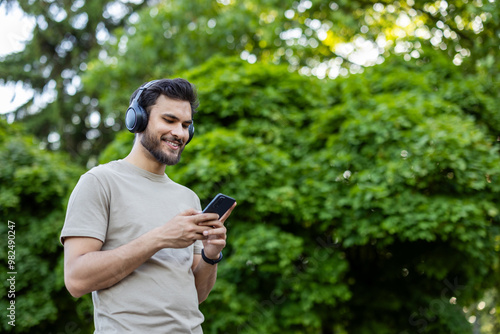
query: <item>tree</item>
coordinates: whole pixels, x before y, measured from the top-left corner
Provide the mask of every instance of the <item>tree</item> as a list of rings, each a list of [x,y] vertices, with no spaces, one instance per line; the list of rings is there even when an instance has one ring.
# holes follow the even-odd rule
[[[301,0],[290,3],[276,0],[212,1],[131,2],[119,1],[34,2],[20,1],[24,11],[37,17],[37,25],[33,39],[24,52],[4,59],[0,67],[7,81],[23,81],[38,91],[57,91],[55,100],[45,106],[34,108],[22,107],[15,113],[42,141],[50,143],[49,148],[62,148],[83,164],[96,155],[112,140],[116,131],[123,127],[122,117],[128,98],[125,93],[152,78],[168,76],[195,67],[214,55],[239,56],[251,62],[260,61],[288,65],[290,70],[322,78],[361,72],[364,66],[377,64],[391,54],[403,54],[408,58],[418,58],[427,45],[442,50],[455,63],[468,72],[481,71],[494,79],[498,72],[499,8],[495,1],[455,1],[449,4],[445,1],[317,1]]]
[[[0,158],[2,162],[0,169],[0,210],[3,222],[0,226],[0,234],[6,239],[0,251],[2,267],[16,274],[11,274],[8,278],[14,277],[13,281],[3,280],[4,297],[0,302],[0,307],[4,310],[11,306],[11,301],[15,302],[15,328],[7,323],[13,319],[5,318],[1,325],[4,331],[13,330],[17,333],[38,333],[73,332],[88,328],[90,298],[86,297],[77,303],[64,288],[63,257],[58,239],[64,221],[65,209],[69,193],[82,172],[80,168],[68,163],[68,157],[61,154],[49,153],[39,148],[39,143],[31,136],[24,135],[24,131],[19,125],[9,125],[0,119]],[[13,235],[12,242],[7,244],[7,237]]]
[[[494,79],[498,72],[495,68],[497,53],[489,46],[485,47],[481,40],[497,41],[498,36],[490,36],[498,29],[496,17],[500,14],[495,2],[486,4],[457,2],[445,8],[437,7],[436,3],[427,1],[401,2],[346,1],[337,3],[329,1],[301,1],[290,4],[278,0],[232,2],[214,1],[165,2],[138,12],[138,20],[132,29],[117,31],[114,42],[105,45],[107,59],[96,59],[89,64],[89,71],[82,77],[87,92],[99,99],[101,119],[111,118],[117,128],[123,128],[123,114],[126,109],[130,91],[152,78],[171,76],[199,65],[214,55],[228,56],[239,56],[252,63],[257,61],[261,62],[288,65],[290,70],[322,78],[361,72],[363,67],[382,62],[383,58],[395,53],[404,55],[406,59],[419,58],[427,47],[441,49],[463,71],[470,73],[480,71]],[[371,56],[364,60],[358,51],[363,48],[372,49]]]
[[[87,63],[92,59],[99,58],[100,46],[113,36],[113,29],[126,25],[132,13],[148,3],[141,1],[112,1],[108,0],[92,1],[52,1],[0,0],[0,4],[4,4],[9,8],[13,3],[17,3],[27,15],[33,17],[36,21],[32,39],[27,43],[24,51],[5,56],[0,63],[0,70],[3,74],[1,83],[22,81],[26,87],[34,91],[34,97],[14,112],[15,119],[21,122],[50,149],[62,149],[70,153],[73,158],[83,163],[87,162],[89,150],[101,140],[108,141],[112,139],[111,133],[100,133],[91,116],[96,110],[97,100],[86,95],[82,89],[80,76],[87,68]]]
[[[166,170],[171,178],[194,189],[205,204],[218,191],[235,197],[239,203],[229,222],[228,244],[214,290],[202,307],[207,319],[205,331],[209,333],[414,333],[472,333],[461,307],[477,300],[497,282],[499,252],[499,214],[495,201],[499,191],[500,163],[496,135],[500,129],[496,111],[498,86],[482,75],[464,75],[441,55],[430,50],[418,60],[405,61],[399,57],[391,57],[382,65],[368,69],[364,73],[334,80],[318,80],[291,73],[283,66],[249,63],[233,58],[216,58],[182,75],[197,85],[201,100],[200,112],[195,118],[196,132],[179,165]],[[132,135],[123,133],[103,155],[102,162],[123,156],[113,152],[129,151]]]

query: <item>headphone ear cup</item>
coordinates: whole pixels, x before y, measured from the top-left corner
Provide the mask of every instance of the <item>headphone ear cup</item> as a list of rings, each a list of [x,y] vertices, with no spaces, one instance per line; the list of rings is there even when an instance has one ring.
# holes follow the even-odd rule
[[[186,145],[190,142],[194,135],[194,122],[190,124],[188,128],[189,136],[189,138],[187,142],[186,141]]]
[[[133,133],[143,132],[146,129],[148,121],[148,116],[145,110],[138,104],[137,99],[134,100],[127,110],[126,114],[125,123],[128,130]]]
[[[143,132],[146,128],[148,123],[148,115],[146,111],[139,105],[139,100],[141,95],[144,91],[155,83],[160,80],[153,80],[141,86],[138,91],[136,95],[132,101],[126,113],[125,123],[128,130],[133,133]]]

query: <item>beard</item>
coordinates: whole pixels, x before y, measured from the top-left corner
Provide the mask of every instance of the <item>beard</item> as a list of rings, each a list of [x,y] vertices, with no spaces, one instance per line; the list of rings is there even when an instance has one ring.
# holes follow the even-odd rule
[[[171,166],[177,164],[180,160],[182,152],[184,148],[184,142],[180,139],[175,139],[172,137],[163,137],[159,140],[149,133],[148,129],[146,129],[143,136],[142,135],[141,143],[159,163]],[[167,140],[179,144],[179,149],[177,153],[171,152],[172,153],[167,153],[164,151],[162,141]]]

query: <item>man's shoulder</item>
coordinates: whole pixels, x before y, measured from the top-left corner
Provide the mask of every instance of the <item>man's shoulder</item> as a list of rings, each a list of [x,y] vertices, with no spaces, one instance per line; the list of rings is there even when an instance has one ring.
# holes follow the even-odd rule
[[[119,169],[117,165],[117,161],[113,161],[111,162],[93,167],[82,175],[81,175],[79,183],[90,184],[96,185],[97,184],[103,185],[107,184],[109,180],[113,178],[118,174],[117,172]]]
[[[84,174],[85,175],[92,175],[98,178],[105,177],[116,172],[116,171],[120,169],[121,160],[117,160],[113,161],[93,167]]]

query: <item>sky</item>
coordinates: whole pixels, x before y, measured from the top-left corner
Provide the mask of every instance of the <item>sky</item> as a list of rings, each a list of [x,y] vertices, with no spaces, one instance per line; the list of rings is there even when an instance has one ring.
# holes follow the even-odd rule
[[[23,42],[30,39],[34,25],[34,19],[26,16],[16,4],[9,8],[8,12],[6,11],[5,2],[0,7],[0,58],[10,53],[22,51],[25,48]],[[14,110],[28,100],[33,95],[31,91],[23,89],[21,83],[16,84],[4,85],[0,82],[0,115]],[[0,80],[2,78],[0,73]]]

